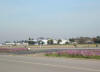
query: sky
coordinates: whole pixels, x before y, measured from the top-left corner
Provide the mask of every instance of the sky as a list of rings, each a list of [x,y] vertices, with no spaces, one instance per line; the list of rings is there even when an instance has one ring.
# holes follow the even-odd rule
[[[35,38],[40,37],[44,37],[61,38],[67,38],[74,37],[87,36],[92,37],[100,35],[100,0],[0,0],[0,41],[9,40],[20,40],[27,39],[30,37]]]

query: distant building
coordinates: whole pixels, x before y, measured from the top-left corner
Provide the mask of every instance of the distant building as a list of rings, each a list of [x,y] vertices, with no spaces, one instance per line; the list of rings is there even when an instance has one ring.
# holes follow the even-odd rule
[[[71,42],[68,40],[63,40],[59,43],[62,44],[66,44]]]
[[[53,40],[53,44],[57,44],[58,41],[57,40]]]
[[[34,45],[38,45],[38,40],[32,40],[34,43]]]
[[[4,45],[15,45],[15,43],[4,43]]]
[[[25,42],[21,43],[3,43],[3,45],[12,46],[28,46],[28,43],[23,43]]]
[[[28,43],[15,43],[16,46],[28,46]]]
[[[88,40],[84,42],[87,44],[91,44],[95,43],[91,40]]]
[[[47,45],[48,44],[48,40],[41,40],[43,43],[43,45]]]
[[[73,39],[76,40],[74,41],[80,44],[84,44],[93,43],[93,42],[92,38],[86,37],[79,37],[81,38],[77,38]]]

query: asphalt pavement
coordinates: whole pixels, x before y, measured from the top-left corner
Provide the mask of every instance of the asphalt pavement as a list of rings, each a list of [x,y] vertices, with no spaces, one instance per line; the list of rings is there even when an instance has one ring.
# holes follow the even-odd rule
[[[39,57],[27,56],[11,55],[0,55],[0,72],[100,72],[100,60],[95,60],[85,59],[81,59],[65,58],[60,58],[44,57]]]

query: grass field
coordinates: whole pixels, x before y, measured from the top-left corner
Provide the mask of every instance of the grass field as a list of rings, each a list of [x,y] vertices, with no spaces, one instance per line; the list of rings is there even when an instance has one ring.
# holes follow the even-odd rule
[[[54,52],[49,52],[45,54],[45,56],[58,57],[64,57],[77,58],[81,58],[94,59],[100,59],[100,49],[98,50],[99,49],[95,50],[66,50]]]
[[[44,48],[76,48],[74,47],[79,48],[90,48],[88,47],[93,48],[94,47],[95,49],[96,45],[97,44],[78,44],[75,46],[71,44],[67,44],[69,45],[41,45],[43,46],[35,45],[31,45],[27,47],[32,48],[41,48],[39,47]],[[100,47],[100,44],[98,44],[98,47]]]
[[[40,45],[42,46],[38,45],[34,45],[24,46],[0,46],[0,48],[26,48],[24,47],[29,48],[76,48],[74,47],[79,48],[95,48],[96,46],[96,44],[78,44],[75,46],[71,44],[66,44],[68,45]],[[100,44],[98,44],[98,47],[100,47]]]

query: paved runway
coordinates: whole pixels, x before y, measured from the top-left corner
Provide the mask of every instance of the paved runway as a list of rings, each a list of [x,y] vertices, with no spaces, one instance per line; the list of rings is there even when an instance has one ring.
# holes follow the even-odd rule
[[[60,58],[44,57],[39,57],[23,56],[14,56],[4,55],[0,55],[0,72],[100,72],[100,60],[90,60],[86,59],[88,60],[81,59],[65,58]]]

